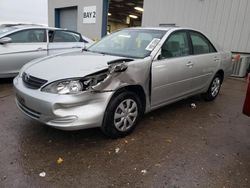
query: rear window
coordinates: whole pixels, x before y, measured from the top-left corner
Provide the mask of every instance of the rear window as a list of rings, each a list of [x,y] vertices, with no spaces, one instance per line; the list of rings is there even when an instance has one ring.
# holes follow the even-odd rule
[[[81,36],[78,34],[73,32],[67,31],[54,31],[54,33],[53,37],[52,42],[81,42]]]
[[[216,52],[215,48],[212,45],[210,41],[201,34],[196,32],[190,32],[191,39],[193,47],[193,51],[195,55],[210,53],[212,53]]]

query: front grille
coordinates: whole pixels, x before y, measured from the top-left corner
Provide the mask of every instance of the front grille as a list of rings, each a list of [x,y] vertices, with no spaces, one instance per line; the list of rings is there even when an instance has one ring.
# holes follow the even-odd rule
[[[36,77],[26,74],[28,73],[23,73],[22,75],[22,79],[26,87],[33,89],[38,89],[48,81],[43,79],[37,78]]]

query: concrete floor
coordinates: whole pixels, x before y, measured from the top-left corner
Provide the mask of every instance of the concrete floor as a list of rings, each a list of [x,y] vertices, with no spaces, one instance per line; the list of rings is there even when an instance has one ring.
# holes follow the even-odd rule
[[[229,188],[250,187],[250,118],[244,116],[241,112],[246,89],[246,81],[229,79],[224,84],[220,94],[214,102],[205,102],[199,97],[194,97],[163,108],[146,115],[132,134],[126,138],[115,140],[105,138],[99,130],[95,129],[72,132],[59,131],[26,118],[15,106],[11,80],[1,80],[0,87],[0,187],[105,187],[168,187],[173,188],[182,187],[189,188],[198,187]],[[196,103],[197,109],[189,108],[192,102]],[[62,164],[57,164],[57,160],[60,156],[63,160]],[[47,172],[45,177],[38,176],[42,172]],[[114,151],[119,147],[119,153]]]

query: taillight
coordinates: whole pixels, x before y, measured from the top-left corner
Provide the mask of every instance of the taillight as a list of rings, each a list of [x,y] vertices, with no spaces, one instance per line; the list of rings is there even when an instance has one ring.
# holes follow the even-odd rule
[[[232,61],[235,62],[239,62],[241,57],[240,54],[235,54],[233,55],[232,56]]]

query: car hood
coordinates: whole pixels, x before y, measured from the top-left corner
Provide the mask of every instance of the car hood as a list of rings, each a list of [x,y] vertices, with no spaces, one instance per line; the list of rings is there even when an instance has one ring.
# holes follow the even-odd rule
[[[25,68],[24,72],[32,76],[50,81],[53,81],[68,78],[83,77],[90,74],[97,72],[104,69],[108,68],[108,62],[118,60],[123,58],[121,57],[115,56],[103,55],[91,53],[86,53],[76,52],[74,53],[69,53],[61,55],[51,57],[43,59],[40,61],[32,63]]]

